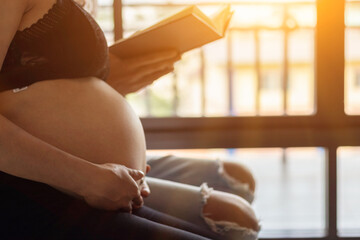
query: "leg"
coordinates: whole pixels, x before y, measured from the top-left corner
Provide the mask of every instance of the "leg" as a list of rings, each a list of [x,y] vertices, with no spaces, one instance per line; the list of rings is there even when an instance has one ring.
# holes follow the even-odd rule
[[[183,158],[170,155],[171,156],[157,157],[148,157],[147,163],[151,165],[151,170],[148,175],[152,177],[188,184],[198,186],[205,182],[214,189],[231,193],[238,195],[250,202],[254,199],[255,181],[253,176],[249,170],[246,167],[239,163],[226,161],[199,159]]]
[[[259,228],[256,217],[249,204],[241,198],[235,195],[227,193],[212,190],[205,184],[199,187],[148,177],[147,180],[153,193],[149,197],[145,199],[145,205],[157,210],[184,220],[201,227],[207,230],[211,230],[218,235],[219,239],[233,240],[234,239],[256,239]]]
[[[228,225],[220,223],[224,221],[231,223],[235,223],[238,227],[234,227],[235,229],[238,228],[244,231],[244,236],[251,234],[254,230],[256,232],[260,231],[258,221],[250,205],[243,199],[236,195],[218,191],[212,191],[203,209],[203,214],[207,223],[208,223],[215,232],[220,232],[225,231],[222,229]]]
[[[104,211],[92,208],[87,205],[82,201],[68,196],[59,192],[44,184],[33,182],[8,175],[0,172],[0,189],[2,193],[0,209],[2,214],[0,222],[0,233],[1,239],[75,239],[96,239],[107,240],[124,239],[141,240],[145,239],[154,240],[162,239],[193,240],[202,240],[209,239],[196,234],[204,234],[205,231],[199,230],[197,227],[166,215],[157,212],[147,208],[144,208],[133,214],[125,213],[117,211]]]
[[[255,192],[255,186],[256,186],[254,177],[251,172],[247,167],[240,163],[232,161],[224,161],[223,164],[224,172],[227,174],[236,181],[241,182],[248,185],[249,186],[249,190],[253,193]]]

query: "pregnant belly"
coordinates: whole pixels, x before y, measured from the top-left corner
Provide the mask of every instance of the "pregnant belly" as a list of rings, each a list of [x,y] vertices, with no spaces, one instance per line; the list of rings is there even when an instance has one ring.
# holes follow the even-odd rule
[[[146,149],[143,131],[140,121],[124,98],[104,82],[95,78],[85,78],[83,79],[64,79],[39,82],[29,86],[26,90],[15,93],[8,91],[0,92],[0,113],[31,134],[60,149],[94,163],[115,163],[122,164],[128,167],[145,171],[145,153]]]

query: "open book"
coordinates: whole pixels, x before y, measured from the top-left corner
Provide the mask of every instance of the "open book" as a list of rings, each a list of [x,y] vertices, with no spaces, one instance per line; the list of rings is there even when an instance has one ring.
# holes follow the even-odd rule
[[[161,21],[156,24],[134,34],[128,38],[122,39],[114,43],[110,48],[110,52],[120,57],[130,57],[140,55],[157,51],[175,49],[180,53],[183,53],[223,37],[226,31],[233,13],[229,5],[224,7],[211,17],[206,16],[197,6],[190,6],[175,14]]]

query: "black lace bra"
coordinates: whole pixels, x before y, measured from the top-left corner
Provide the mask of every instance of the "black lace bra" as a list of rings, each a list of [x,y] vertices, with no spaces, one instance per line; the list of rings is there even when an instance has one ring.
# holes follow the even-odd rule
[[[76,78],[93,76],[105,80],[109,71],[108,47],[103,32],[93,18],[80,6],[72,0],[58,0],[51,9],[39,20],[28,28],[21,31],[17,31],[11,43],[1,69],[0,74],[0,91],[23,87],[39,81],[45,80],[65,78]]]

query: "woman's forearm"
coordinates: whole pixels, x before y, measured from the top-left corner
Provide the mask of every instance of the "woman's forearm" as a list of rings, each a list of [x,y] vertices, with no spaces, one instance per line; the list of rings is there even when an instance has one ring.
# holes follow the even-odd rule
[[[44,183],[54,187],[69,194],[82,197],[90,206],[102,209],[111,210],[123,209],[131,212],[133,199],[139,207],[143,204],[139,187],[136,181],[139,181],[145,176],[141,171],[130,169],[122,165],[116,164],[95,164],[67,153],[35,137],[22,129],[0,114],[0,170],[15,176]]]
[[[44,183],[76,193],[81,193],[86,183],[87,179],[91,179],[91,175],[94,171],[95,165],[65,152],[33,136],[14,124],[2,115],[0,115],[0,171],[19,177]]]

